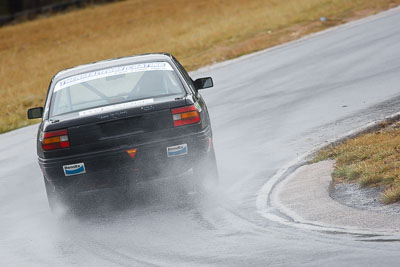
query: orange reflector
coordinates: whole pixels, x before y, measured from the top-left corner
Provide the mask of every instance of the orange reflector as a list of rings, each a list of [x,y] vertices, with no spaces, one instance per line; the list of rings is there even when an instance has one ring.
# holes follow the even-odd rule
[[[130,150],[126,150],[126,151],[131,158],[134,159],[135,155],[136,155],[137,149],[128,149]]]
[[[60,140],[60,136],[56,136],[56,137],[45,138],[43,141],[43,144],[57,143],[61,142]]]
[[[198,116],[198,112],[196,111],[192,111],[190,112],[186,112],[179,115],[181,115],[181,119],[196,117]]]

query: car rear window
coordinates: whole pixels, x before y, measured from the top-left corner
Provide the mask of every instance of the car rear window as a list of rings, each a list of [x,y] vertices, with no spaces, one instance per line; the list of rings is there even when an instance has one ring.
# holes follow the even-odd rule
[[[149,63],[144,63],[120,66],[80,74],[58,81],[54,88],[50,106],[50,117],[67,113],[79,111],[126,102],[133,103],[139,103],[134,101],[146,99],[153,99],[159,97],[170,95],[183,94],[184,90],[181,83],[170,64],[167,62],[151,62]]]

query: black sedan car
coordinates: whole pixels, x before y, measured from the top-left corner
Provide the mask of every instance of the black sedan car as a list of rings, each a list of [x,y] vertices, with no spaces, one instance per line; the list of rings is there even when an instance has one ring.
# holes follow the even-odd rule
[[[213,146],[211,125],[206,105],[198,90],[214,86],[211,78],[201,78],[193,81],[179,62],[172,55],[156,53],[108,60],[80,66],[61,71],[54,76],[49,87],[44,108],[38,107],[27,110],[29,119],[42,118],[37,137],[37,151],[39,164],[43,174],[50,207],[53,209],[57,202],[71,203],[79,193],[108,188],[124,188],[132,186],[137,182],[164,177],[173,177],[189,171],[193,184],[200,187],[205,181],[214,183],[219,179]]]

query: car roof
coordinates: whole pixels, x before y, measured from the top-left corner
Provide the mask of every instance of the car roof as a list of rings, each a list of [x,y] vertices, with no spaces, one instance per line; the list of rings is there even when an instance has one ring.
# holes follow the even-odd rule
[[[54,75],[52,81],[59,80],[78,74],[93,71],[100,69],[108,68],[121,65],[131,64],[144,62],[161,61],[166,61],[171,62],[172,55],[165,53],[151,53],[145,54],[135,55],[117,58],[113,58],[77,66],[59,71],[58,73]]]

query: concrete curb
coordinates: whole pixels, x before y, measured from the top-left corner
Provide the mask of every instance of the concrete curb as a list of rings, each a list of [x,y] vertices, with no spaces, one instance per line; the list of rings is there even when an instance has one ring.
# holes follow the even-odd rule
[[[332,180],[331,176],[334,166],[334,161],[330,160],[309,165],[305,165],[299,168],[280,183],[277,186],[273,193],[274,202],[279,211],[290,217],[295,221],[299,223],[317,225],[332,228],[341,228],[359,230],[371,232],[387,232],[396,233],[400,232],[400,215],[382,213],[358,209],[346,206],[334,200],[329,196],[329,192]]]
[[[374,239],[374,236],[399,236],[400,241],[400,236],[396,225],[389,228],[379,227],[379,222],[372,228],[366,227],[362,229],[351,224],[345,224],[344,221],[340,224],[336,225],[329,222],[313,220],[311,221],[307,220],[291,208],[291,209],[282,204],[278,196],[279,191],[276,188],[283,188],[287,183],[285,180],[292,178],[303,168],[307,168],[308,161],[314,157],[317,152],[329,146],[340,143],[364,133],[379,129],[383,123],[389,123],[400,120],[400,112],[397,112],[378,121],[374,121],[363,126],[352,130],[343,135],[316,146],[314,149],[299,156],[277,171],[262,187],[257,194],[256,201],[256,207],[257,211],[260,215],[268,220],[294,227],[305,229],[335,233],[343,233],[355,235],[370,236]],[[331,170],[328,170],[329,183],[324,183],[321,181],[315,181],[324,184],[319,187],[321,193],[329,197],[329,188],[331,180]],[[338,203],[340,207],[349,208],[346,206]]]

